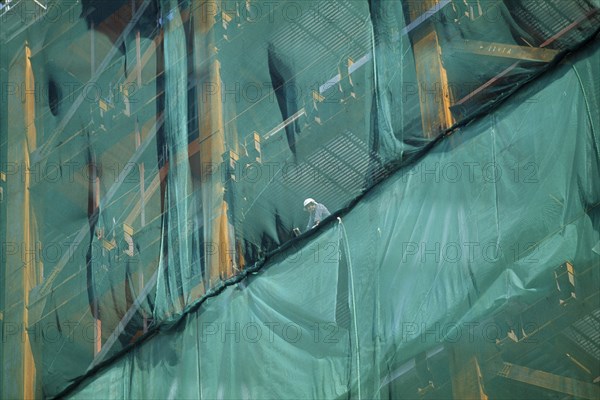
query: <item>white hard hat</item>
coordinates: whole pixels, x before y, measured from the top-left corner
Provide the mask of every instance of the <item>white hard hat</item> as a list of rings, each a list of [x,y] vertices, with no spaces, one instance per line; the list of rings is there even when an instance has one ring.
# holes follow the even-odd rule
[[[304,200],[304,207],[305,207],[310,204],[313,203],[317,204],[315,200],[311,198],[308,198]]]

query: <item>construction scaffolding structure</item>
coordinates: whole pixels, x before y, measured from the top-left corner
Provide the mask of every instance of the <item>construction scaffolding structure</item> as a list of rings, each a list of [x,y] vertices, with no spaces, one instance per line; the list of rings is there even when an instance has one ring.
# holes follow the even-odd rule
[[[600,2],[596,0],[2,0],[0,8],[0,398],[122,398],[599,399],[600,393]],[[304,199],[313,199],[332,214],[312,225]]]

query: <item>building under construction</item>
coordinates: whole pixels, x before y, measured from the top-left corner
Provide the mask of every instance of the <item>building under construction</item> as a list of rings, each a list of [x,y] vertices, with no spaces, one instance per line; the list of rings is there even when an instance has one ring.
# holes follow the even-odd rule
[[[0,1],[0,399],[59,398],[112,399],[600,399],[600,0],[4,0]]]

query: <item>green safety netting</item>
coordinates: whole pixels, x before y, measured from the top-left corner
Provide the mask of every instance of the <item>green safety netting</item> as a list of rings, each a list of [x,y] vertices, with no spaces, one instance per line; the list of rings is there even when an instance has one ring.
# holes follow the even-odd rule
[[[598,101],[598,81],[593,72],[598,66],[597,46],[578,60],[571,59],[500,108],[444,140],[412,168],[400,171],[370,192],[340,220],[332,220],[318,235],[287,248],[269,260],[259,271],[195,307],[173,326],[168,325],[153,337],[88,378],[69,395],[75,398],[109,397],[190,398],[417,398],[418,374],[406,366],[423,351],[434,359],[443,344],[459,342],[461,338],[472,338],[468,345],[484,347],[506,336],[509,330],[523,329],[526,335],[541,327],[545,317],[527,310],[542,299],[549,314],[560,309],[553,270],[567,260],[580,267],[581,296],[592,298],[592,310],[600,305],[594,294],[599,282],[600,254],[594,249],[600,240],[599,187],[600,163],[595,148],[600,144],[591,123],[596,117],[587,112],[589,103]],[[517,309],[523,320],[508,323],[502,312]],[[434,375],[437,382],[447,379],[448,371],[439,370]],[[452,397],[448,387],[439,397]],[[556,100],[562,96],[570,99],[569,104]],[[584,91],[597,93],[590,98],[584,96]],[[544,116],[532,122],[530,115]],[[560,120],[550,116],[560,112]]]
[[[448,345],[472,336],[471,347],[485,349],[510,335],[527,336],[544,324],[539,301],[554,298],[547,312],[568,302],[555,271],[566,263],[578,270],[578,296],[587,299],[586,309],[598,309],[599,224],[598,54],[595,40],[600,20],[597,1],[344,1],[98,2],[46,2],[41,12],[32,1],[8,2],[2,8],[2,170],[5,174],[4,289],[24,262],[30,267],[26,327],[14,305],[22,301],[7,288],[3,297],[3,338],[6,344],[26,330],[35,366],[36,395],[50,397],[68,395],[84,398],[333,398],[414,397],[433,375],[436,382],[448,382],[449,372],[438,366],[453,355]],[[12,380],[11,360],[21,358],[22,347],[3,346],[3,395],[14,398],[23,382]],[[333,215],[311,230],[302,201],[310,197],[325,205]],[[23,251],[24,213],[30,222],[34,246]],[[440,388],[441,397],[451,396],[449,384]]]

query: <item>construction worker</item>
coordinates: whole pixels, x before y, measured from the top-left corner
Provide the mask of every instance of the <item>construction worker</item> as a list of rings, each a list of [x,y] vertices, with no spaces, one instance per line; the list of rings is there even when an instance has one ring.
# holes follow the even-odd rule
[[[304,202],[304,209],[310,214],[309,219],[306,230],[309,230],[317,226],[320,222],[331,214],[327,208],[323,204],[317,203],[313,198],[307,198]]]

